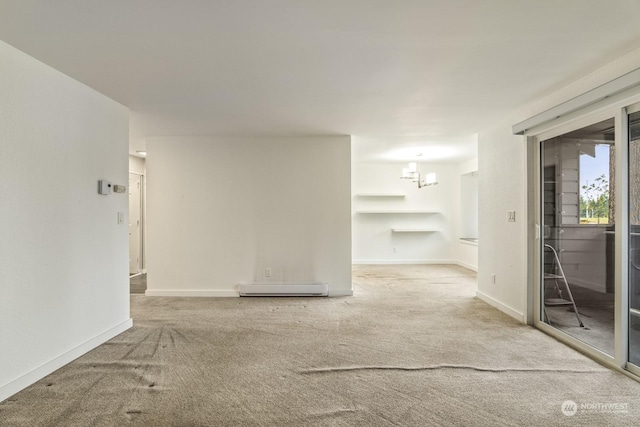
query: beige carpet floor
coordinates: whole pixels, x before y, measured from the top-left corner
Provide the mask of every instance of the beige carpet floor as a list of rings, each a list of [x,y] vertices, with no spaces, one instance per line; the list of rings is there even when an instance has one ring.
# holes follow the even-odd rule
[[[601,366],[537,330],[521,324],[475,298],[475,275],[467,270],[451,266],[354,266],[354,296],[341,298],[161,298],[132,295],[133,328],[0,404],[0,426],[505,426],[637,426],[640,419],[640,383]],[[577,403],[577,413],[570,417],[562,413],[561,404],[568,399]]]

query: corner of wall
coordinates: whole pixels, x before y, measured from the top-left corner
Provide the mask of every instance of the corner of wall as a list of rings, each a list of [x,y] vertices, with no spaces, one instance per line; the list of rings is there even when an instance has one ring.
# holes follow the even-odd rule
[[[0,363],[0,397],[15,392],[130,326],[128,276],[128,231],[126,225],[127,199],[125,194],[99,195],[97,189],[99,179],[106,179],[123,186],[127,182],[128,116],[127,108],[10,46],[0,41],[2,112],[0,116],[0,140],[2,145],[0,159],[0,199],[12,209],[0,209],[0,236],[11,245],[0,245],[3,295],[0,305],[1,342]],[[116,219],[125,216],[122,224]]]

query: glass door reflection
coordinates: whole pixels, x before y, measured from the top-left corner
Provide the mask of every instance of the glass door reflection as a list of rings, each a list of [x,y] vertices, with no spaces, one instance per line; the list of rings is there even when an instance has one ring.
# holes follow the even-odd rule
[[[615,138],[614,119],[612,118],[542,142],[542,223],[542,255],[541,320],[558,329],[609,355],[614,355],[615,348],[614,319],[615,284],[614,242],[615,230],[615,190]]]
[[[629,115],[629,235],[629,282],[628,286],[629,298],[629,362],[640,367],[640,112]]]

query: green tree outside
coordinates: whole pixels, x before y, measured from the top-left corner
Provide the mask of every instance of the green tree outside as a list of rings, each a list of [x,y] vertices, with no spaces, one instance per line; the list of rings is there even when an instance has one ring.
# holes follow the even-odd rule
[[[609,206],[609,183],[605,175],[603,174],[594,180],[592,184],[587,183],[581,187],[582,191],[579,197],[579,207],[581,223],[587,223],[608,224]]]

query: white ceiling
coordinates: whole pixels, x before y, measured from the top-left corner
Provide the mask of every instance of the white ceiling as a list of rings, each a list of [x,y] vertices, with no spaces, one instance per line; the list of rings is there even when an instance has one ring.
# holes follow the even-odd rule
[[[352,134],[363,144],[362,156],[393,158],[402,147],[419,147],[427,153],[443,146],[451,152],[442,161],[457,161],[473,155],[473,134],[509,115],[510,111],[545,95],[640,46],[640,0],[305,0],[0,0],[0,39],[131,108],[132,151],[144,147],[144,137],[168,135],[241,135]]]

